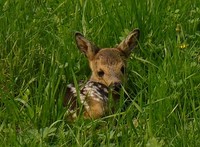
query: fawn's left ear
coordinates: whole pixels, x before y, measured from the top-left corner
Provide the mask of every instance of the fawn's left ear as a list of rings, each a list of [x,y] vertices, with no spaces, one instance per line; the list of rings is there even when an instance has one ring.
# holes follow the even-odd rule
[[[92,60],[96,54],[99,50],[99,48],[97,47],[83,36],[82,34],[77,32],[75,35],[76,43],[78,48],[86,55],[89,60]]]
[[[120,43],[117,47],[118,49],[123,52],[126,56],[127,57],[130,55],[132,50],[137,46],[139,38],[140,33],[139,29],[135,29]]]

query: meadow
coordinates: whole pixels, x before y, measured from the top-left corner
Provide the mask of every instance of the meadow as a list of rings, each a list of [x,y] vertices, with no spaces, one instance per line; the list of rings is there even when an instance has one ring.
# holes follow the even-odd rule
[[[153,0],[115,0],[111,1],[105,0],[14,0],[0,0],[0,7],[0,146],[85,146],[128,146],[132,147],[139,146],[153,147],[170,146],[200,146],[200,22],[200,0],[194,0]],[[139,28],[141,32],[138,49],[136,48],[128,61],[126,72],[126,80],[121,96],[121,104],[116,113],[96,120],[85,120],[79,119],[73,123],[66,122],[65,115],[67,108],[63,107],[62,102],[66,89],[67,84],[82,80],[87,80],[91,73],[86,58],[80,53],[75,44],[74,35],[76,31],[82,32],[87,38],[94,42],[100,47],[113,47],[123,39],[133,28]]]

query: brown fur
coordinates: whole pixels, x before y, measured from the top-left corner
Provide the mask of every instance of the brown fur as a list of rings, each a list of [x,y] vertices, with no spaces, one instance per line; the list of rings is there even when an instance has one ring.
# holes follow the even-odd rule
[[[85,54],[88,59],[90,68],[91,68],[92,74],[89,80],[90,81],[104,85],[107,88],[111,86],[116,87],[114,86],[118,86],[122,83],[124,75],[124,69],[126,64],[126,60],[129,56],[131,53],[132,49],[134,49],[137,45],[139,37],[139,29],[134,29],[117,47],[113,48],[103,48],[101,49],[96,46],[84,37],[82,34],[78,33],[75,34],[75,37],[78,48]],[[106,112],[108,108],[107,107],[108,105],[106,101],[100,101],[98,96],[95,96],[91,94],[88,94],[84,100],[83,105],[84,105],[85,101],[89,107],[85,106],[83,114],[84,114],[84,118],[90,118],[94,119],[102,117]],[[68,89],[67,95],[65,99],[69,104],[71,100],[71,106],[76,107],[77,105],[75,104],[76,98],[73,98],[72,93],[70,94]],[[113,94],[113,100],[116,101],[118,96],[114,93]],[[90,93],[90,90],[86,92]]]

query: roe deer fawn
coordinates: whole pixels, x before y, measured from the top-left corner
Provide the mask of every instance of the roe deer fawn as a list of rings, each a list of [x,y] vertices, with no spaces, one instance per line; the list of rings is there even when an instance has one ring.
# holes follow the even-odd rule
[[[96,119],[101,117],[105,115],[109,109],[108,108],[108,104],[109,100],[108,99],[109,87],[112,87],[112,98],[114,102],[119,99],[119,95],[114,91],[118,91],[123,80],[124,70],[127,59],[131,53],[132,49],[136,47],[138,43],[139,35],[140,34],[139,29],[134,29],[116,48],[104,48],[100,49],[84,37],[82,34],[78,33],[75,34],[76,43],[79,49],[85,54],[88,59],[90,68],[92,72],[92,74],[88,82],[84,84],[79,84],[79,90],[77,93],[77,88],[72,84],[67,85],[67,91],[66,96],[64,100],[64,105],[69,107],[68,114],[68,119],[73,120],[77,117],[77,113],[79,112],[82,106],[83,117],[86,119]]]

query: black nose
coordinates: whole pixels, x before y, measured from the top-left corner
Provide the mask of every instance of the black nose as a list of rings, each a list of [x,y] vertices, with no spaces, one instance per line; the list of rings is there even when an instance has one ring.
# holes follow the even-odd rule
[[[122,83],[117,82],[113,83],[113,86],[115,91],[119,91],[121,88],[121,84]]]
[[[114,82],[116,83],[113,83],[113,87],[120,87],[121,85],[122,84],[118,82]]]

